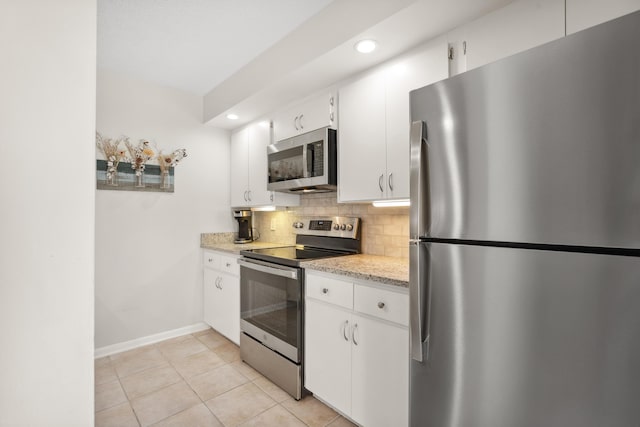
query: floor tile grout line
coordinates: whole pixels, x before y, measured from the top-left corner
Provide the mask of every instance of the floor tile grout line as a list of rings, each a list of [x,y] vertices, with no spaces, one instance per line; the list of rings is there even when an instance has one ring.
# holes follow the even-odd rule
[[[284,405],[280,404],[286,411],[292,415],[297,419],[303,424],[308,427],[309,427],[309,424],[308,424],[294,413],[286,407]]]
[[[214,349],[228,344],[232,344],[237,347],[238,346],[230,341],[212,348],[192,334],[187,334],[196,340],[205,347],[204,349],[174,360],[169,359],[165,353],[159,347],[164,341],[152,344],[148,347],[154,348],[159,352],[163,359],[178,375],[181,380],[175,382],[148,393],[139,396],[134,399],[130,399],[129,395],[123,385],[122,380],[134,375],[139,374],[152,369],[161,367],[162,365],[155,366],[135,372],[129,375],[121,377],[115,367],[114,361],[110,355],[108,360],[116,374],[116,378],[125,395],[126,401],[133,413],[139,426],[142,426],[137,414],[133,408],[132,401],[165,389],[183,381],[191,391],[195,394],[200,403],[193,405],[154,423],[159,423],[188,410],[202,403],[218,422],[222,422],[209,407],[206,402],[230,392],[249,383],[253,385],[271,399],[274,403],[273,405],[250,418],[244,421],[243,424],[278,406],[286,411],[306,426],[310,426],[306,422],[282,404],[286,399],[280,402],[255,382],[267,377],[259,375],[254,378],[250,377],[232,365],[237,362],[243,362],[241,358],[231,360],[227,361],[218,354]],[[193,388],[188,380],[222,368],[226,366],[229,367],[247,381],[213,397],[205,401]],[[207,351],[209,351],[221,359],[224,363],[216,368],[192,376],[188,378],[179,371],[174,364],[178,361],[183,359]],[[339,413],[323,426],[327,427],[341,416]],[[104,408],[100,412],[110,408]]]

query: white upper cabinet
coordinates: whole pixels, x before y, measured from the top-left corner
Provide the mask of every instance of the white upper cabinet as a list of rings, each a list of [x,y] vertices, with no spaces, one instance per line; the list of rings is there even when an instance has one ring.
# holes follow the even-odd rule
[[[564,0],[519,0],[488,14],[451,32],[449,36],[449,43],[454,49],[451,69],[452,75],[481,66],[565,36],[564,10],[565,6]]]
[[[231,177],[230,181],[231,191],[231,206],[236,207],[248,206],[247,192],[249,188],[249,171],[248,167],[249,157],[248,137],[249,131],[247,127],[231,134],[231,147],[230,151]]]
[[[260,122],[248,126],[232,134],[231,139],[231,207],[255,207],[271,205],[282,206],[294,206],[299,205],[299,195],[272,192],[267,190],[268,175],[267,168],[267,146],[270,142],[270,128],[268,122]]]
[[[567,13],[566,28],[567,34],[571,34],[589,27],[597,25],[635,11],[640,10],[640,0],[566,0],[566,15]]]
[[[384,197],[386,166],[385,74],[381,71],[376,71],[340,89],[340,127],[338,131],[338,198],[339,202],[352,201],[376,200]]]
[[[343,202],[360,202],[387,199],[403,199],[409,197],[409,131],[410,127],[409,96],[410,91],[443,79],[448,76],[447,45],[446,38],[441,37],[421,49],[375,69],[363,77],[339,89],[340,105],[340,126],[338,130],[339,176],[338,201]]]
[[[284,111],[276,114],[273,121],[274,133],[274,141],[279,141],[300,134],[324,127],[330,127],[335,128],[337,119],[337,99],[334,92],[328,92],[308,99],[295,106]]]

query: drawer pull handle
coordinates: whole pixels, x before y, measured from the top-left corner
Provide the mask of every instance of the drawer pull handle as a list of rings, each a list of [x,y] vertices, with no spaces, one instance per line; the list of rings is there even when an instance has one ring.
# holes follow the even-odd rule
[[[347,321],[345,321],[343,325],[342,331],[343,337],[346,340],[344,341],[349,341],[349,336],[348,338],[347,330],[349,322]]]
[[[329,290],[327,289],[329,288],[323,288],[322,291],[323,294],[327,294]]]
[[[378,302],[377,306],[378,306],[379,309],[383,309],[385,307],[385,303],[383,302]]]
[[[213,262],[213,258],[209,258],[208,261],[209,262]]]
[[[230,267],[231,265],[231,263],[227,262],[226,265],[226,267]]]
[[[355,346],[359,345],[358,340],[356,337],[358,327],[357,323],[353,325],[352,332],[352,340]]]

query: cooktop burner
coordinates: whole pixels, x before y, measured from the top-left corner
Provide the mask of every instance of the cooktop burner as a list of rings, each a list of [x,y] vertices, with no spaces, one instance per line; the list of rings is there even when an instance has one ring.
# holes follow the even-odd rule
[[[245,257],[274,263],[292,266],[299,266],[301,261],[355,254],[360,252],[360,232],[359,228],[360,222],[359,218],[343,217],[324,217],[303,220],[299,219],[293,222],[293,231],[296,235],[296,245],[246,250],[239,252]]]

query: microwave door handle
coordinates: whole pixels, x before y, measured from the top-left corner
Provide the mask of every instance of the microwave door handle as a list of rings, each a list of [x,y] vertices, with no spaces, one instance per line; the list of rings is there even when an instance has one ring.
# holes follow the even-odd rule
[[[307,146],[308,145],[304,144],[302,145],[303,151],[303,174],[302,178],[307,178],[310,176],[310,172],[308,167],[308,163],[307,158],[308,160],[308,153]]]
[[[298,279],[298,274],[297,270],[293,269],[289,269],[271,266],[260,264],[254,262],[250,262],[243,259],[238,259],[238,264],[243,267],[262,272],[274,275],[291,279],[296,280]]]

